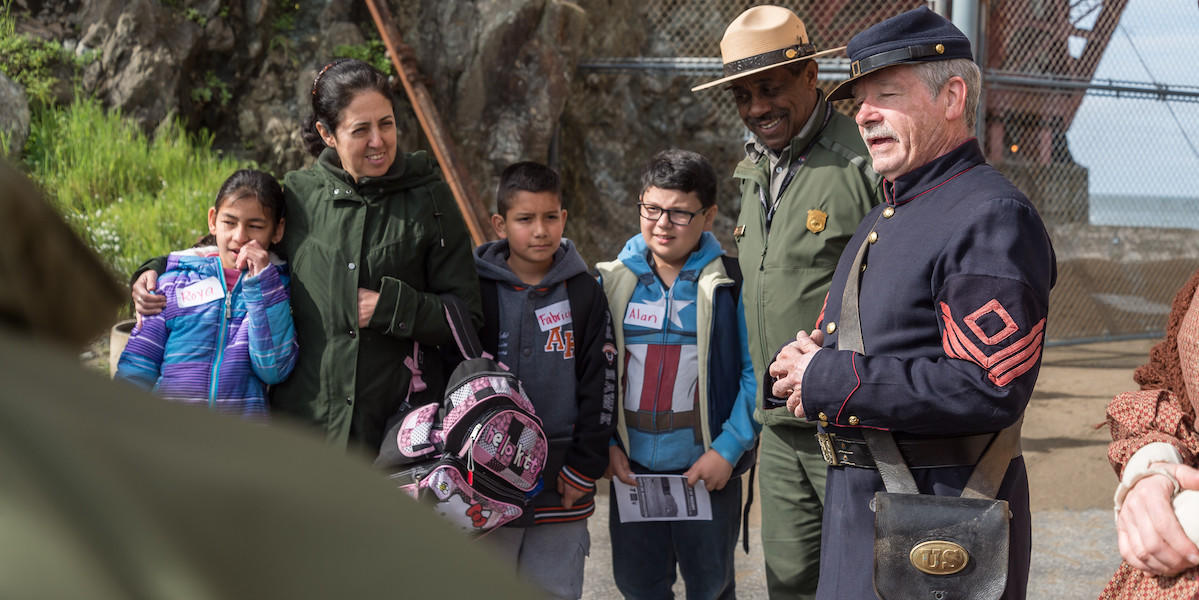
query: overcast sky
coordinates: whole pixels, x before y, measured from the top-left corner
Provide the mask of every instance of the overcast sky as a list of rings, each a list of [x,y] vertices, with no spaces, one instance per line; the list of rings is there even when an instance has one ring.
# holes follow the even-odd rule
[[[1199,150],[1199,103],[1144,100],[1088,96],[1084,101],[1068,134],[1069,145],[1075,161],[1089,169],[1091,194],[1119,194],[1199,197],[1199,188],[1193,175],[1199,172],[1199,158],[1182,133]],[[1199,86],[1199,8],[1195,0],[1128,0],[1125,10],[1095,74],[1096,78],[1158,83],[1173,86]]]

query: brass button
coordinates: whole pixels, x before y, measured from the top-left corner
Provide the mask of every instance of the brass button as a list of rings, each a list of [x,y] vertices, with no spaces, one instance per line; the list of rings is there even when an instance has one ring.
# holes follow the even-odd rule
[[[872,244],[876,242],[877,242],[879,236],[878,235],[876,231],[871,231],[868,237],[868,242]]]
[[[828,419],[826,413],[822,412],[821,412],[817,414],[819,421],[827,421]]]
[[[848,423],[853,426],[857,426],[860,422],[859,418],[855,416],[850,416],[848,419]]]
[[[865,272],[867,269],[867,263],[863,262],[861,265],[860,270],[861,272]]]
[[[884,210],[882,214],[883,218],[890,218],[896,213],[893,207],[887,206]]]
[[[836,323],[834,322],[829,322],[826,326],[826,332],[829,334],[833,334],[836,330]]]
[[[945,51],[945,46],[942,44],[936,44],[935,49],[938,55],[939,54],[943,54]]]

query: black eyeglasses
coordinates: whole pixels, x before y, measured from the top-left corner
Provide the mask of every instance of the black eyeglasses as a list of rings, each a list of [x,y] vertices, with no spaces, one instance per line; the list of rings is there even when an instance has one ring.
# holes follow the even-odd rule
[[[698,211],[694,212],[677,209],[665,209],[655,205],[644,203],[639,203],[638,206],[641,217],[651,221],[658,221],[663,213],[667,213],[669,222],[677,226],[685,226],[690,224],[695,216],[699,215],[705,212],[706,208],[702,208]]]

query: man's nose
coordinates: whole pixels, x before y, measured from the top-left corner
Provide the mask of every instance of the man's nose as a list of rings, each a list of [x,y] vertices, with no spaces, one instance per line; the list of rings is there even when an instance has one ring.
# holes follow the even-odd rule
[[[877,111],[869,101],[864,100],[861,104],[855,116],[855,121],[861,128],[880,121],[880,117]]]
[[[769,102],[767,102],[765,98],[756,93],[751,95],[749,102],[749,115],[752,117],[760,117],[770,112],[772,108]]]

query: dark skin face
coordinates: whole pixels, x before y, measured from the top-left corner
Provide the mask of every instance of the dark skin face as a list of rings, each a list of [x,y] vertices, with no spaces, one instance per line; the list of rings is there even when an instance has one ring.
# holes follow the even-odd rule
[[[760,142],[775,152],[782,151],[800,131],[814,109],[819,96],[816,87],[818,67],[815,61],[805,61],[801,71],[795,75],[784,66],[777,67],[734,80],[726,87],[732,94],[742,120]]]

